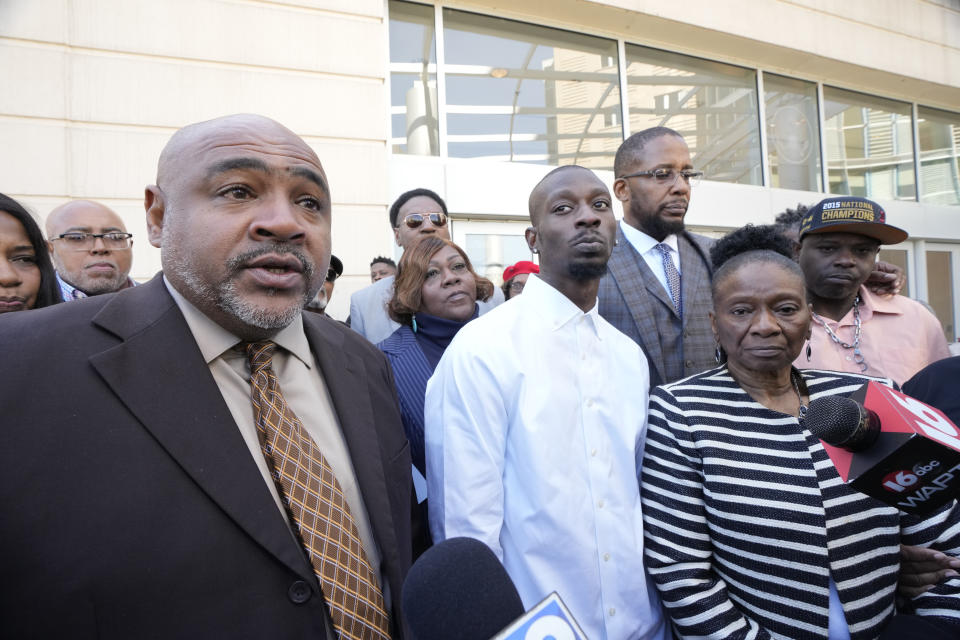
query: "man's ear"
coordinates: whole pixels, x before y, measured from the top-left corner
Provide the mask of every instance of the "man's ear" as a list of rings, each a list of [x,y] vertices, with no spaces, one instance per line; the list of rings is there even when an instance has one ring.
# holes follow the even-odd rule
[[[711,309],[708,313],[709,318],[712,332],[715,342],[719,343],[719,333],[717,328],[715,312]]]
[[[162,233],[165,211],[165,197],[161,189],[155,185],[148,185],[145,189],[144,205],[146,214],[146,221],[148,233],[148,239],[151,245],[161,249],[162,243]]]
[[[527,244],[531,252],[535,254],[539,253],[539,249],[536,245],[537,241],[537,231],[535,227],[529,225],[524,233]]]
[[[613,184],[613,191],[616,198],[622,202],[628,202],[630,194],[629,187],[626,180],[621,178],[622,179],[616,179]]]
[[[395,242],[398,246],[402,248],[402,244],[400,243],[399,234],[399,226],[393,228],[394,238],[395,238]]]

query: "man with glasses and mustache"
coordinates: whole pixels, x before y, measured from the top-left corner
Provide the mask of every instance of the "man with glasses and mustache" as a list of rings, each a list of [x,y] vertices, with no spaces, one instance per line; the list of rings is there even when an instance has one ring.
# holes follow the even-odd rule
[[[5,443],[0,453],[0,573],[15,587],[0,598],[0,637],[211,637],[400,639],[405,635],[400,602],[402,583],[411,562],[411,459],[395,398],[392,371],[382,353],[343,325],[301,311],[322,286],[330,262],[331,194],[328,179],[314,151],[299,137],[275,121],[255,115],[235,115],[191,125],[175,133],[160,155],[156,182],[144,191],[149,242],[161,249],[162,274],[134,289],[13,316],[0,322],[0,354],[12,365],[1,369],[0,390]]]
[[[694,169],[688,147],[679,133],[666,127],[655,127],[632,135],[618,149],[615,160],[614,194],[623,204],[624,216],[617,229],[617,243],[608,265],[608,272],[601,281],[599,295],[601,315],[642,347],[649,362],[651,387],[666,383],[697,373],[715,365],[714,344],[708,317],[711,305],[711,274],[709,251],[712,239],[685,231],[684,223],[692,188],[703,175]]]
[[[47,216],[46,225],[48,244],[57,274],[63,300],[68,301],[117,291],[136,285],[129,275],[132,259],[132,234],[127,232],[121,219],[115,212],[100,203],[86,200],[74,200],[56,208]]]
[[[445,239],[450,239],[447,208],[443,199],[430,189],[418,188],[402,193],[390,207],[389,218],[397,245],[405,249],[424,236],[436,234]],[[395,276],[391,275],[380,279],[369,286],[351,295],[349,326],[376,345],[394,333],[400,325],[388,316],[387,305],[393,294]],[[480,315],[504,301],[502,291],[497,288],[489,301],[478,301]]]

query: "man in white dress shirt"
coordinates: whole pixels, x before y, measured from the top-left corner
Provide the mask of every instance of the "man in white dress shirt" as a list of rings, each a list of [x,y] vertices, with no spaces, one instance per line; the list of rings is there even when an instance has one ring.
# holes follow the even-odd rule
[[[529,202],[531,224],[525,234],[532,251],[540,254],[540,275],[531,275],[522,294],[465,326],[451,342],[428,385],[425,405],[427,470],[431,530],[435,541],[465,535],[485,542],[503,562],[527,608],[556,590],[591,639],[663,639],[671,637],[657,594],[644,571],[641,503],[635,475],[636,458],[643,453],[649,369],[641,348],[598,315],[597,291],[615,240],[616,225],[607,188],[590,170],[569,165],[550,172],[532,191]]]

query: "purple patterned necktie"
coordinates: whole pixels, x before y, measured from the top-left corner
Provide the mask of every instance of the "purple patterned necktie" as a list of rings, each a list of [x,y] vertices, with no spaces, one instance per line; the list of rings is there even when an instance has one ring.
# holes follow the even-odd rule
[[[678,315],[682,318],[682,304],[680,275],[675,265],[671,256],[671,248],[666,243],[660,243],[654,246],[660,252],[669,287],[669,293],[675,309]]]

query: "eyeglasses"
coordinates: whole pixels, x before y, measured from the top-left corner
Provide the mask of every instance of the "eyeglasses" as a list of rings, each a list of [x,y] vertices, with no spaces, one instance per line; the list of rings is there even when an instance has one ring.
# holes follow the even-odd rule
[[[63,240],[66,247],[71,250],[80,251],[86,251],[94,248],[96,239],[100,238],[105,249],[116,250],[125,250],[131,247],[131,242],[132,234],[124,232],[112,232],[99,234],[80,232],[68,232],[52,238],[52,240]]]
[[[406,216],[403,220],[407,227],[413,229],[419,228],[428,217],[433,226],[437,227],[441,227],[445,225],[447,221],[447,214],[440,212],[432,212],[428,213],[413,213]]]
[[[521,293],[525,286],[525,282],[515,280],[509,283],[508,288],[511,292],[517,293]]]
[[[687,184],[692,187],[698,185],[703,175],[703,171],[687,170],[676,171],[670,168],[658,168],[655,169],[637,172],[621,176],[617,179],[625,179],[635,177],[652,177],[656,182],[659,185],[672,187],[677,181],[679,177],[683,177]]]

